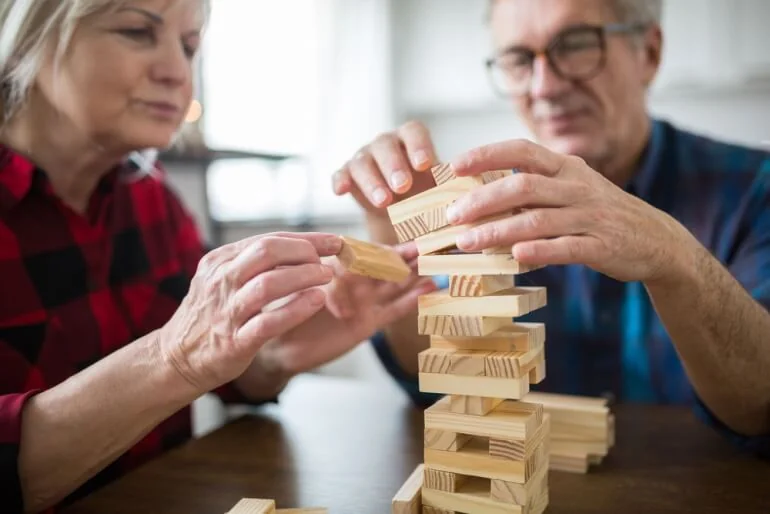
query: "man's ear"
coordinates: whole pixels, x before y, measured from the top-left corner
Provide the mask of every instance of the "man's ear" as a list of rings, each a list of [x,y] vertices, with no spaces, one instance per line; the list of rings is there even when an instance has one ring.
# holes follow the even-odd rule
[[[649,88],[658,73],[662,61],[663,43],[663,35],[661,27],[656,24],[647,29],[643,37],[640,57],[642,69],[642,77],[645,88]]]

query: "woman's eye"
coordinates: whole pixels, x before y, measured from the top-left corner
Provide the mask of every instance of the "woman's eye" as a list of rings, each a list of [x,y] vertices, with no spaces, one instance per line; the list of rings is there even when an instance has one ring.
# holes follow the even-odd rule
[[[154,33],[152,29],[148,28],[131,28],[129,29],[123,29],[118,31],[123,35],[129,38],[140,41],[154,40]]]

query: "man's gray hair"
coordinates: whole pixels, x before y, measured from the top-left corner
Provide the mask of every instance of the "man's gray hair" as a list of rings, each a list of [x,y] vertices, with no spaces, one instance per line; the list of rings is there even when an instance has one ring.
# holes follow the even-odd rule
[[[609,0],[615,12],[619,22],[623,23],[647,25],[656,24],[660,24],[662,20],[663,0]]]

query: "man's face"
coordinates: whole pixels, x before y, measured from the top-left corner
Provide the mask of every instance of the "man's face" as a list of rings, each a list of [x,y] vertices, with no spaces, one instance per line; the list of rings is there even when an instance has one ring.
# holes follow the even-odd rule
[[[580,80],[560,78],[542,54],[533,59],[530,87],[519,95],[512,95],[519,113],[539,142],[556,151],[580,156],[595,168],[599,168],[619,152],[628,151],[629,141],[635,141],[645,118],[645,90],[657,71],[660,40],[649,33],[636,42],[629,35],[607,34],[603,68],[589,78]],[[537,52],[544,50],[559,36],[580,25],[598,26],[618,22],[608,0],[496,0],[492,6],[491,23],[493,39],[497,51],[515,47],[527,48]],[[595,63],[602,50],[595,46],[581,54],[579,50],[572,54]],[[579,33],[563,48],[579,49],[582,43],[592,39]],[[565,69],[571,61],[564,57]],[[568,55],[566,50],[559,55]]]

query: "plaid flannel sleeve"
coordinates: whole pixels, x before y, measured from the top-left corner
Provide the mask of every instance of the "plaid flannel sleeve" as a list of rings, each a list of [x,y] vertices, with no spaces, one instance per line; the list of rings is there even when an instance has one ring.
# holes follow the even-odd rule
[[[21,439],[21,431],[22,415],[25,403],[39,391],[31,391],[21,394],[0,395],[0,485],[0,503],[3,511],[11,514],[24,512],[24,507],[19,472],[19,454]]]
[[[730,271],[756,301],[770,313],[770,158],[763,161],[747,196],[747,207],[743,218],[746,229],[733,259],[728,265]],[[697,399],[695,409],[697,416],[713,427],[738,446],[762,458],[770,459],[770,433],[750,437],[739,434],[729,428],[716,417],[701,400]],[[770,334],[764,339],[765,351],[770,352]]]

